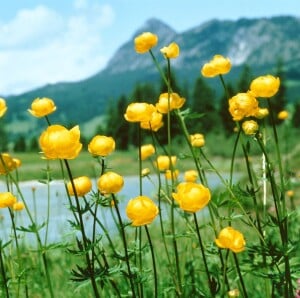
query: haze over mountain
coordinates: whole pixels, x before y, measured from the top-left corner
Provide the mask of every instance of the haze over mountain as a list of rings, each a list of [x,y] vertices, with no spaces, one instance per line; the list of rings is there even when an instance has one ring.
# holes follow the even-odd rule
[[[216,54],[221,54],[230,58],[233,65],[232,71],[227,77],[228,81],[237,77],[242,66],[247,63],[254,74],[264,74],[268,72],[274,72],[279,59],[282,60],[286,73],[287,80],[294,86],[290,94],[294,94],[294,90],[299,90],[300,83],[296,84],[300,77],[300,40],[298,36],[300,31],[300,19],[295,17],[287,16],[269,18],[243,19],[231,21],[212,20],[183,32],[177,32],[161,21],[156,19],[150,19],[130,37],[126,43],[122,45],[111,58],[106,68],[95,75],[82,81],[73,83],[61,83],[45,86],[17,96],[6,97],[9,110],[6,116],[7,122],[13,124],[15,133],[36,131],[39,119],[33,119],[27,111],[33,99],[37,97],[49,97],[55,100],[58,110],[50,117],[53,121],[67,124],[72,123],[82,124],[106,113],[107,105],[110,100],[116,100],[121,94],[129,95],[137,83],[148,82],[159,83],[160,77],[149,54],[139,55],[134,51],[133,38],[143,31],[150,31],[158,35],[160,44],[152,50],[160,62],[164,63],[164,59],[159,52],[160,48],[175,40],[179,44],[181,51],[180,56],[171,62],[178,80],[191,87],[196,79],[200,74],[200,69],[204,63],[212,58]],[[292,101],[298,98],[288,98]],[[22,125],[15,126],[17,122]]]

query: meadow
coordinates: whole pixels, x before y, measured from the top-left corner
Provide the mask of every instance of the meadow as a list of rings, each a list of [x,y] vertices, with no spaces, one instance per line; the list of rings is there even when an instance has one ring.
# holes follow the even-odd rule
[[[147,31],[134,39],[134,47],[137,54],[149,55],[158,74],[168,89],[151,103],[137,99],[128,105],[123,115],[129,124],[137,127],[139,146],[123,151],[118,150],[115,140],[110,136],[96,135],[83,147],[79,125],[68,129],[62,124],[52,124],[50,115],[56,111],[55,98],[34,98],[29,112],[33,117],[42,118],[45,128],[39,137],[40,152],[15,154],[4,152],[0,154],[1,191],[0,196],[1,219],[9,217],[9,237],[0,236],[0,297],[203,297],[300,297],[299,186],[300,182],[298,129],[291,125],[292,110],[287,109],[274,114],[272,101],[280,89],[280,79],[270,74],[263,74],[252,81],[247,92],[241,92],[228,97],[228,111],[234,128],[230,136],[215,131],[209,135],[202,131],[189,131],[187,123],[190,119],[205,121],[206,113],[195,113],[185,106],[186,99],[172,90],[172,61],[180,55],[179,45],[174,42],[160,49],[168,69],[165,73],[151,50],[157,43],[158,36]],[[54,180],[63,181],[65,202],[61,206],[69,216],[65,217],[66,236],[49,242],[48,229],[54,218],[50,211],[55,198],[51,195]],[[218,79],[227,94],[226,75],[231,69],[230,59],[217,55],[200,67],[202,76],[208,79]],[[45,196],[36,198],[47,203],[45,209],[31,208],[21,186],[23,181],[39,181],[47,190]],[[135,176],[137,180],[133,193],[128,197],[120,195],[126,176]],[[176,138],[172,136],[171,121],[176,121],[181,133]],[[162,125],[166,128],[165,145],[158,140]],[[5,100],[0,100],[0,118],[7,112]],[[145,179],[153,185],[151,194],[145,194]],[[25,225],[20,218],[21,214],[28,219]],[[217,185],[212,179],[212,175],[218,179]],[[114,224],[108,222],[108,213]],[[33,187],[32,197],[37,191]]]

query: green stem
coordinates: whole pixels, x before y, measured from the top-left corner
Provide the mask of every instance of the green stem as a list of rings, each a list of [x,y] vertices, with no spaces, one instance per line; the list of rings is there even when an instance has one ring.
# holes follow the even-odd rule
[[[239,264],[238,259],[235,253],[233,251],[233,255],[235,263],[235,264],[239,278],[243,292],[243,296],[244,298],[248,298],[248,296],[244,282],[243,277],[241,273],[240,267]]]
[[[147,225],[145,225],[145,228],[149,244],[150,248],[151,255],[152,259],[153,272],[154,280],[154,293],[153,297],[158,297],[158,283],[157,272],[155,258],[154,250],[152,242],[149,231]]]
[[[215,296],[215,292],[213,288],[212,280],[210,276],[210,272],[209,271],[207,262],[206,257],[204,250],[204,248],[201,236],[199,227],[197,218],[196,213],[193,213],[194,220],[195,224],[196,230],[197,235],[201,253],[204,264],[205,270],[207,277],[209,287],[211,295],[211,297],[213,297]]]
[[[2,251],[3,251],[2,246],[2,242],[0,239],[0,261],[1,273],[3,281],[3,286],[5,291],[6,297],[6,298],[10,298],[9,291],[7,283],[7,279],[5,265],[3,260]]]
[[[78,216],[83,243],[87,265],[90,273],[90,278],[95,297],[100,298],[95,278],[94,265],[91,261],[90,258],[88,251],[88,240],[85,233],[84,223],[83,221],[81,209],[80,205],[79,200],[74,182],[73,177],[68,161],[64,158],[64,163],[66,167],[70,180],[72,187],[75,199],[77,211],[78,211]]]
[[[116,199],[114,194],[112,194],[113,199],[115,208],[117,215],[120,227],[123,245],[124,246],[125,258],[130,284],[132,293],[132,297],[134,298],[136,297],[134,284],[133,277],[131,270],[129,257],[127,243],[124,226],[123,223],[121,215],[118,207],[118,203]]]

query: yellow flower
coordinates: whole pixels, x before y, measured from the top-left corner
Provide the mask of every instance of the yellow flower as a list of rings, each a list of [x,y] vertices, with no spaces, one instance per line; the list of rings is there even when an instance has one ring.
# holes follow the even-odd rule
[[[16,197],[10,192],[3,192],[5,193],[0,193],[0,208],[12,207],[17,201]]]
[[[165,175],[166,179],[170,180],[172,179],[176,179],[179,175],[179,170],[175,169],[177,170],[166,170]]]
[[[239,121],[243,119],[245,117],[255,116],[257,113],[259,108],[258,106],[258,102],[254,96],[249,92],[245,93],[239,93],[231,98],[229,100],[229,111],[234,121]]]
[[[195,147],[203,147],[205,145],[205,141],[204,136],[203,134],[198,133],[196,134],[190,135],[190,141],[192,146]]]
[[[127,205],[126,209],[126,213],[128,217],[132,222],[133,227],[134,226],[141,226],[149,224],[154,220],[157,215],[159,211],[158,208],[151,199],[146,196],[139,196],[130,200]]]
[[[115,150],[115,143],[114,138],[101,135],[97,135],[95,136],[94,136],[88,145],[88,151],[94,156],[106,156],[108,155]]]
[[[163,120],[162,122],[163,115],[160,113],[156,111],[154,112],[153,112],[150,120],[148,121],[144,121],[140,122],[140,127],[143,129],[151,130],[156,132],[157,131],[163,126]]]
[[[69,130],[63,126],[59,125],[51,125],[42,133],[39,139],[39,143],[44,155],[48,159],[73,159],[77,157],[80,152],[82,148],[82,144],[80,142],[80,131],[78,125]]]
[[[7,110],[6,101],[2,98],[0,98],[0,117],[1,117],[5,114]]]
[[[228,291],[228,297],[230,298],[235,297],[239,297],[239,290],[238,289],[235,289]]]
[[[215,243],[216,243],[218,247],[223,248],[229,249],[234,252],[237,253],[244,251],[245,249],[246,242],[245,242],[243,234],[240,232],[231,227],[227,227],[223,229],[222,229],[219,234],[217,239],[215,239]]]
[[[284,110],[283,110],[279,112],[278,115],[278,119],[282,120],[286,120],[289,116],[289,115],[288,111]]]
[[[161,113],[163,114],[167,114],[170,109],[170,111],[172,110],[181,108],[184,104],[186,100],[184,99],[186,98],[181,97],[176,93],[170,93],[172,94],[164,93],[160,94],[158,102],[156,105],[157,110]]]
[[[97,184],[99,191],[103,194],[113,194],[117,193],[122,189],[124,184],[124,180],[122,176],[114,172],[110,171],[109,171],[100,176],[100,177],[97,182]]]
[[[205,63],[201,70],[202,75],[205,77],[214,77],[218,75],[225,74],[229,72],[231,68],[231,63],[229,58],[226,58],[221,55],[215,55],[212,60],[207,63]]]
[[[147,52],[152,48],[157,45],[158,39],[157,35],[154,34],[150,32],[145,32],[141,34],[134,39],[135,49],[136,52],[140,54],[146,53]]]
[[[138,103],[133,103],[129,104],[124,115],[125,119],[129,122],[148,122],[152,119],[152,115],[156,110],[155,106],[154,105],[143,102],[142,103],[136,102]]]
[[[288,190],[287,192],[286,190],[286,195],[289,197],[293,197],[294,195],[294,191],[292,190]]]
[[[259,126],[257,122],[253,120],[247,120],[249,121],[244,121],[242,124],[242,128],[245,134],[248,135],[252,135],[256,133],[258,131],[259,127]]]
[[[29,113],[30,113],[34,116],[39,118],[40,117],[46,116],[52,113],[56,110],[56,107],[54,102],[52,99],[44,97],[44,98],[35,98],[31,105],[31,109],[28,109]]]
[[[258,77],[251,82],[250,87],[250,91],[253,92],[254,96],[256,97],[260,97],[267,98],[271,97],[277,93],[279,89],[280,85],[280,79],[271,75],[264,75],[266,76],[262,76]]]
[[[169,58],[169,59],[173,58],[177,58],[179,56],[180,50],[178,44],[174,42],[173,42],[167,46],[160,49],[160,51],[164,56],[165,58]]]
[[[92,188],[92,183],[89,177],[85,176],[81,176],[74,179],[73,180],[73,181],[76,191],[77,196],[83,196],[87,194]],[[70,196],[74,196],[75,195],[74,192],[71,181],[67,183],[67,189]]]
[[[25,207],[24,203],[21,201],[17,201],[19,202],[14,203],[12,207],[13,210],[16,211],[20,211],[24,209]]]
[[[266,108],[258,108],[257,113],[256,112],[255,116],[257,119],[262,119],[269,115],[269,110]]]
[[[11,171],[15,169],[17,165],[13,158],[7,153],[3,153],[1,154],[0,165],[0,174],[6,174]]]
[[[20,159],[16,158],[13,158],[13,162],[15,163],[15,167],[18,168],[20,167],[22,163]]]
[[[198,172],[194,170],[187,170],[189,171],[185,171],[184,176],[185,183],[186,182],[196,182],[196,181],[198,177]]]
[[[149,144],[141,146],[141,159],[144,160],[146,159],[155,153],[155,149],[153,145],[152,144]]]
[[[161,171],[164,171],[169,169],[170,167],[170,157],[167,155],[161,155],[157,157],[156,164],[157,168]],[[175,166],[177,159],[177,157],[175,156],[171,156],[171,162],[173,167]]]
[[[210,190],[201,184],[199,184],[191,182],[183,182],[179,184],[178,184],[176,193],[172,193],[173,198],[178,202],[181,209],[185,211],[194,213],[204,208],[209,202],[211,198],[211,195]]]
[[[149,168],[146,168],[142,169],[141,173],[142,177],[148,176],[150,173],[150,169]]]

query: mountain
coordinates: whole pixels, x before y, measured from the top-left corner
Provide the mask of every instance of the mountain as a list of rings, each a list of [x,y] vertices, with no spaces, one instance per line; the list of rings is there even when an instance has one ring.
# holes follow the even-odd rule
[[[85,123],[106,113],[108,102],[114,100],[123,94],[129,95],[136,83],[149,82],[157,84],[160,80],[159,75],[154,65],[150,55],[139,55],[134,50],[133,41],[134,37],[143,32],[150,31],[158,35],[159,39],[158,46],[152,50],[160,62],[165,63],[159,49],[173,41],[179,44],[181,51],[180,56],[172,62],[178,81],[190,87],[199,75],[201,66],[213,56],[218,53],[230,58],[234,69],[225,77],[228,81],[236,79],[243,65],[247,63],[251,68],[253,74],[264,74],[268,72],[274,72],[278,59],[282,59],[289,85],[289,95],[300,91],[299,83],[295,83],[300,77],[300,41],[298,37],[300,30],[300,18],[285,16],[279,17],[250,19],[240,19],[236,21],[212,20],[183,32],[177,32],[161,21],[156,19],[150,19],[142,27],[137,30],[129,40],[119,48],[109,61],[105,69],[91,77],[79,82],[48,85],[17,96],[11,96],[6,99],[10,111],[6,117],[8,123],[13,124],[8,128],[15,133],[35,132],[38,126],[39,120],[30,116],[27,111],[33,99],[37,97],[49,97],[54,99],[58,108],[56,113],[50,116],[52,121],[66,124]],[[214,84],[217,80],[209,80],[209,84]],[[291,96],[290,100],[299,99]]]

